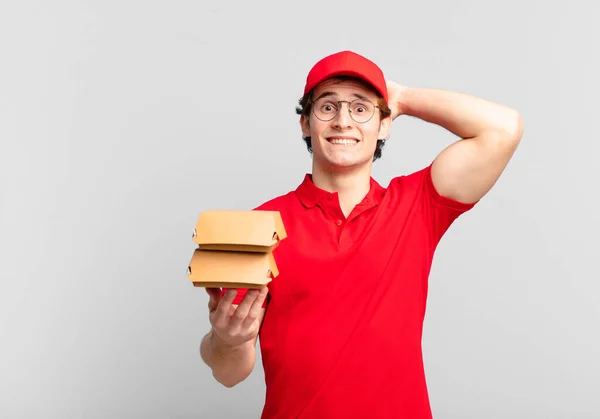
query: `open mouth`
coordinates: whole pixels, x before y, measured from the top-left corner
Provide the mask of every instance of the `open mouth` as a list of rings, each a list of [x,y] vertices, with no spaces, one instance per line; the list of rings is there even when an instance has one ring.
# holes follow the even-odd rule
[[[356,145],[358,142],[358,140],[354,138],[346,138],[337,137],[333,138],[327,138],[327,141],[332,144],[337,145]]]

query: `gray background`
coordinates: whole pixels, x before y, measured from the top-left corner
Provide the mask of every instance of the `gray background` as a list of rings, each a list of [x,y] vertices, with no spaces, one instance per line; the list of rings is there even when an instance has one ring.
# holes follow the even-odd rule
[[[2,1],[0,11],[0,281],[0,416],[4,418],[258,418],[264,398],[262,364],[243,384],[229,390],[216,383],[198,355],[198,344],[208,329],[206,292],[190,285],[184,274],[194,247],[190,236],[200,211],[218,208],[247,209],[296,187],[311,166],[294,110],[308,70],[321,56],[350,48],[378,62],[388,78],[413,87],[436,87],[466,92],[515,107],[522,113],[526,125],[522,144],[501,180],[476,209],[458,220],[441,242],[433,267],[423,345],[432,406],[435,418],[600,418],[600,367],[598,235],[598,190],[599,4],[595,2],[490,1],[378,2],[278,2],[130,1]],[[422,168],[455,138],[440,128],[412,118],[397,119],[381,160],[374,165],[374,177],[385,186],[392,177]],[[385,368],[385,360],[374,360],[374,367]]]

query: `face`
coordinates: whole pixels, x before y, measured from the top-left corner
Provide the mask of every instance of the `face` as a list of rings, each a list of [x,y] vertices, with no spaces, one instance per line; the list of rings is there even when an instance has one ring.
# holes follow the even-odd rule
[[[310,115],[301,117],[301,123],[303,134],[311,137],[314,163],[328,170],[333,170],[342,168],[363,167],[371,166],[378,139],[383,139],[387,137],[391,120],[387,118],[381,120],[379,110],[375,107],[373,116],[367,122],[361,123],[354,121],[348,111],[350,102],[356,99],[367,99],[376,106],[378,101],[376,93],[368,84],[353,80],[339,80],[331,79],[325,81],[315,88],[312,98],[313,103]],[[324,121],[316,117],[314,113],[317,101],[326,107],[321,107],[326,114],[335,115],[330,121]],[[357,114],[365,111],[358,100],[353,111]],[[348,101],[339,104],[338,101]]]

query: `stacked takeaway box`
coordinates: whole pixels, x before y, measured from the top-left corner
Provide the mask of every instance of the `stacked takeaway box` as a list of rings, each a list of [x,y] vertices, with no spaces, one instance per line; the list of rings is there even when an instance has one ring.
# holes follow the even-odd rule
[[[193,235],[193,241],[199,246],[195,250],[188,268],[187,277],[196,287],[217,288],[236,288],[257,289],[264,288],[279,272],[272,252],[287,235],[280,213],[276,211],[238,210],[210,210],[200,214]]]

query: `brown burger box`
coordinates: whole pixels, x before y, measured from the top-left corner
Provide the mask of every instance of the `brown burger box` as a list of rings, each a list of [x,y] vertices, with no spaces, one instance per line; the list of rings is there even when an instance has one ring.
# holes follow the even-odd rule
[[[210,210],[200,214],[192,238],[197,245],[188,268],[187,277],[197,287],[242,288],[264,288],[279,272],[272,252],[287,235],[280,213],[276,211],[242,210]]]

